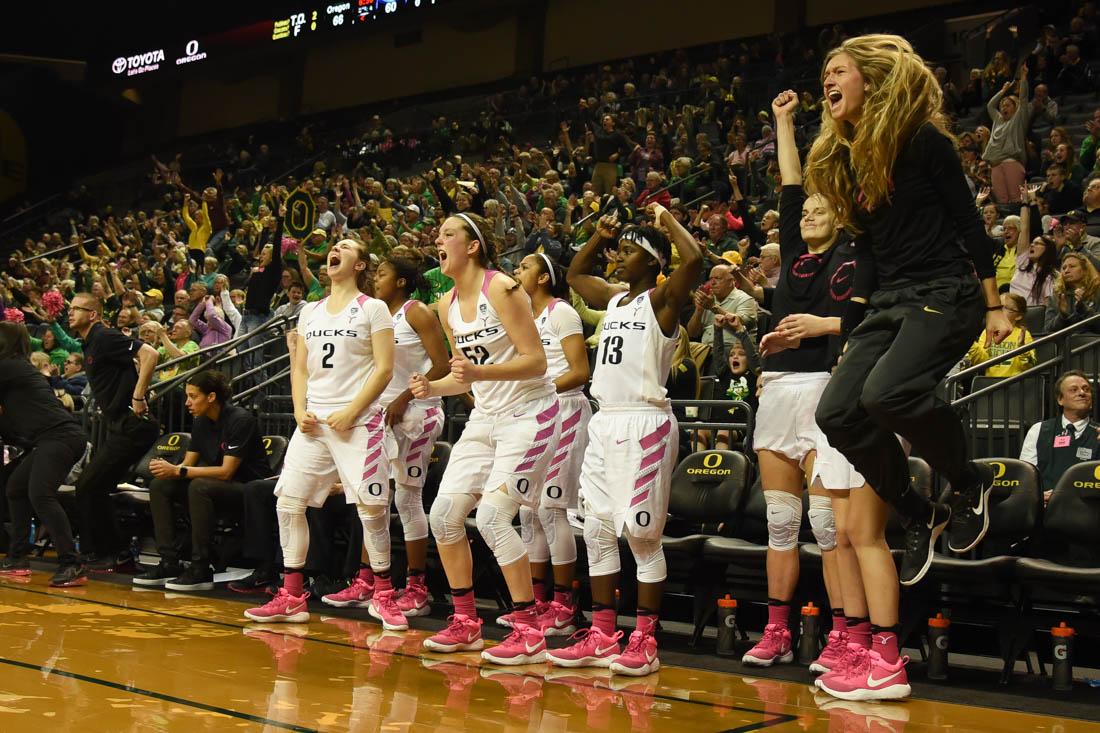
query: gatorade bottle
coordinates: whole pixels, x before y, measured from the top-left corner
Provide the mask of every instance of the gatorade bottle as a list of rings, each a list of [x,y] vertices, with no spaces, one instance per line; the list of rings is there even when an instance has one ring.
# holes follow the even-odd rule
[[[819,635],[820,608],[814,606],[812,602],[801,608],[801,624],[797,658],[799,664],[809,665],[820,655]]]
[[[736,616],[737,602],[727,594],[724,599],[717,599],[718,606],[717,621],[718,625],[717,648],[717,654],[721,656],[735,656],[735,645],[737,638]]]
[[[1073,638],[1076,630],[1067,626],[1066,622],[1061,622],[1058,627],[1051,628],[1053,661],[1052,668],[1052,677],[1053,689],[1057,691],[1068,691],[1072,689],[1072,683],[1073,671],[1072,667],[1073,655]]]
[[[950,620],[943,617],[943,613],[937,613],[935,618],[928,619],[928,631],[927,635],[929,648],[929,653],[927,667],[927,675],[930,680],[947,680],[949,666],[948,659]]]

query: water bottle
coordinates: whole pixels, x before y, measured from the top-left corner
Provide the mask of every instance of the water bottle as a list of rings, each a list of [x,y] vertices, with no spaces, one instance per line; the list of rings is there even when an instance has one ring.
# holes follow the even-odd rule
[[[138,565],[140,554],[140,542],[138,536],[133,536],[131,540],[129,551],[134,563]]]
[[[928,619],[928,631],[927,635],[929,650],[927,666],[927,678],[934,680],[946,680],[948,675],[948,660],[950,620],[943,617],[943,613],[937,613],[935,618]]]
[[[815,607],[811,601],[801,609],[801,626],[797,657],[798,663],[805,665],[811,664],[820,655],[819,635],[820,607]]]
[[[735,646],[737,638],[736,615],[737,601],[728,594],[723,598],[717,600],[718,607],[717,618],[718,627],[717,644],[717,654],[721,656],[735,656]]]
[[[1052,644],[1052,675],[1053,689],[1057,691],[1070,691],[1072,687],[1073,638],[1075,633],[1074,629],[1067,626],[1066,622],[1061,622],[1058,627],[1051,628]]]
[[[36,520],[32,517],[30,526],[30,530],[28,540],[29,545],[33,548],[35,546],[36,538],[36,528],[37,530]]]

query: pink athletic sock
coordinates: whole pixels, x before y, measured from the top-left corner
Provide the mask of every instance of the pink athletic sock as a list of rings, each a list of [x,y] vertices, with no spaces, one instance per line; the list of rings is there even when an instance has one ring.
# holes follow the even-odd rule
[[[455,612],[456,614],[465,616],[475,619],[477,618],[477,614],[475,602],[475,597],[472,589],[457,590],[452,590],[452,594]]]
[[[870,621],[865,618],[859,619],[850,619],[847,621],[850,642],[861,646],[868,649],[871,647],[871,626]]]
[[[357,577],[365,582],[369,585],[373,585],[375,581],[375,577],[372,570],[369,565],[365,566],[361,566],[358,572]]]
[[[592,626],[598,629],[604,634],[609,636],[614,635],[616,628],[616,614],[614,609],[610,608],[599,608],[593,610],[593,619]]]
[[[528,626],[538,626],[537,621],[538,617],[536,611],[535,600],[528,603],[517,603],[513,612],[513,617],[516,623],[522,624]]]
[[[768,625],[776,624],[789,629],[789,622],[790,606],[789,602],[781,602],[769,601],[768,610]]]
[[[880,629],[876,628],[873,632],[873,642],[872,647],[888,664],[893,664],[898,661],[900,654],[898,638],[896,633],[893,628],[889,629]]]
[[[636,623],[636,629],[645,634],[653,634],[658,620],[658,615],[639,610]]]
[[[392,581],[389,572],[387,571],[384,576],[380,575],[374,575],[374,586],[375,592],[383,592],[392,590]]]
[[[545,581],[542,579],[533,579],[532,581],[533,597],[536,602],[543,601],[546,599],[546,595],[547,589]]]
[[[571,592],[554,591],[554,595],[553,600],[559,604],[567,608],[572,608],[573,602],[573,597]]]
[[[301,569],[285,569],[284,572],[283,586],[290,595],[297,597],[303,596],[304,591],[304,578]]]
[[[833,611],[832,627],[832,631],[835,631],[842,634],[848,630],[846,618],[842,610],[838,609]]]

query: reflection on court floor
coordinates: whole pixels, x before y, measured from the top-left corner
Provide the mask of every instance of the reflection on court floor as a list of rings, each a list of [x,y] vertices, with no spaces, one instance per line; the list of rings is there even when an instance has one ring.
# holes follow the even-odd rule
[[[107,582],[61,591],[46,588],[44,573],[28,583],[0,583],[0,732],[41,733],[45,730],[120,731],[492,731],[496,733],[591,731],[756,731],[808,731],[897,733],[935,730],[1073,733],[1100,731],[1100,724],[918,700],[886,705],[840,702],[799,684],[668,666],[646,678],[611,676],[607,670],[557,670],[544,665],[510,668],[482,666],[478,654],[438,655],[421,652],[422,632],[388,633],[373,621],[316,615],[308,625],[261,626],[243,621],[240,603],[154,591],[138,592]]]

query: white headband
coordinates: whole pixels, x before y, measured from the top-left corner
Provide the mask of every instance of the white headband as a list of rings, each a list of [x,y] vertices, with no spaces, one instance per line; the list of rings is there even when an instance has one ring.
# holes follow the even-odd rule
[[[539,255],[545,261],[547,268],[548,273],[550,277],[551,283],[551,287],[556,286],[556,276],[554,271],[554,267],[550,258],[545,254],[540,252]]]
[[[635,229],[624,232],[620,239],[636,244],[655,257],[663,269],[667,264],[665,259],[647,239]]]
[[[464,213],[458,213],[455,215],[461,218],[470,225],[476,234],[476,238],[482,245],[482,249],[485,250],[488,244],[481,233],[478,227],[471,218]]]

